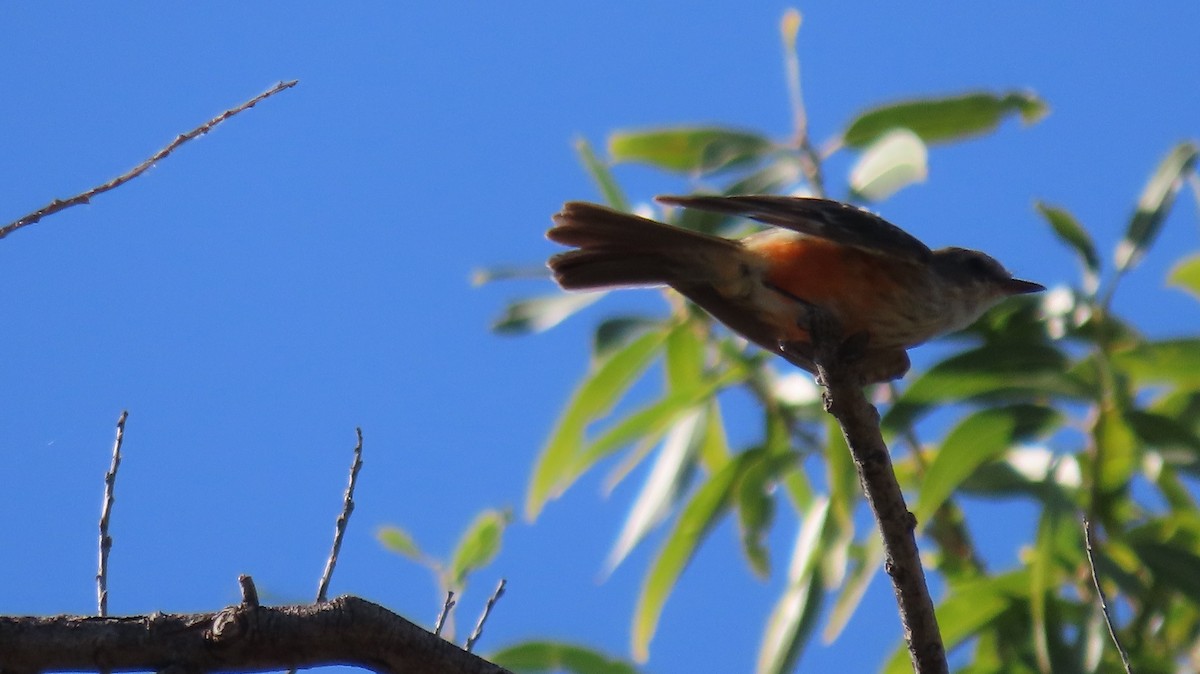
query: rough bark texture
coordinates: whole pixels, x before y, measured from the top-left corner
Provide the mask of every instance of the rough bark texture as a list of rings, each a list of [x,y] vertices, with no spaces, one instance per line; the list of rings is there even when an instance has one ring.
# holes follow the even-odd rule
[[[270,607],[242,604],[214,613],[188,614],[156,614],[122,617],[0,617],[0,674],[26,674],[57,671],[253,672],[340,664],[358,666],[380,673],[411,674],[501,674],[507,671],[457,647],[378,605],[356,597],[346,596],[313,605]]]

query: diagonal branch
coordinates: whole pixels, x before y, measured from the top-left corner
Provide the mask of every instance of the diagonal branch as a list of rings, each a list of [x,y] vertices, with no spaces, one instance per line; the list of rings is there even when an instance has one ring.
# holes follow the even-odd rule
[[[361,428],[356,428],[357,442],[353,452],[354,457],[349,476],[348,485],[344,495],[343,509],[336,521],[334,541],[322,575],[320,579],[316,602],[324,602],[327,598],[328,588],[339,556],[342,543],[349,519],[355,507],[353,498],[358,476],[363,464],[362,458],[363,438]]]
[[[227,110],[194,129],[178,136],[169,144],[131,170],[105,183],[66,199],[59,199],[0,228],[0,239],[21,228],[35,223],[48,216],[71,207],[89,203],[93,197],[116,188],[144,173],[156,163],[164,159],[186,142],[206,133],[225,120],[250,108],[269,97],[298,84],[298,79],[280,83],[267,91],[233,108]]]
[[[866,399],[851,347],[854,337],[844,343],[841,329],[834,318],[817,307],[809,306],[810,326],[819,381],[825,388],[825,407],[838,421],[855,463],[866,498],[879,527],[885,552],[885,568],[891,579],[898,604],[902,627],[914,670],[918,674],[943,674],[949,672],[945,651],[915,538],[916,519],[908,509],[894,472],[887,447],[880,433],[878,412]]]

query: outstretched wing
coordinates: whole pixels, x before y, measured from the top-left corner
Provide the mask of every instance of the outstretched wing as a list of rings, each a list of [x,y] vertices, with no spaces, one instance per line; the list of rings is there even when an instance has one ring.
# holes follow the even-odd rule
[[[875,215],[851,205],[827,199],[760,195],[741,195],[737,196],[656,196],[658,202],[708,211],[738,215],[768,224],[831,240],[837,243],[875,252],[923,262],[930,258],[931,252],[927,246],[898,227]]]

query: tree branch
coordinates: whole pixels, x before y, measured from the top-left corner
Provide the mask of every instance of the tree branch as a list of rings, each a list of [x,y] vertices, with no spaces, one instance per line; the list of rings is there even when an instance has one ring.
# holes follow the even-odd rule
[[[161,614],[107,618],[75,616],[33,617],[0,617],[0,644],[4,645],[0,674],[29,674],[52,671],[138,671],[237,672],[277,670],[343,664],[387,674],[503,674],[508,671],[465,651],[376,604],[357,597],[343,596],[328,602],[311,605],[268,607],[245,603],[214,613],[186,614]]]
[[[902,627],[914,670],[919,674],[942,674],[948,672],[945,651],[915,538],[915,518],[908,509],[893,469],[888,450],[880,432],[878,411],[867,401],[855,362],[854,343],[858,335],[843,342],[841,328],[833,317],[818,307],[809,306],[808,313],[818,379],[825,389],[825,407],[838,421],[855,463],[866,498],[879,527],[885,552],[885,568],[891,579],[898,604]]]
[[[220,114],[194,129],[178,136],[169,144],[131,170],[105,183],[66,199],[59,199],[0,228],[0,239],[21,228],[36,223],[45,217],[74,206],[89,203],[93,197],[116,188],[144,173],[156,163],[164,159],[180,146],[190,140],[206,133],[227,119],[252,107],[263,100],[297,84],[298,79],[286,82],[281,82],[269,90],[243,103]]]
[[[125,426],[128,415],[128,411],[123,411],[118,420],[110,467],[104,479],[105,486],[101,517],[99,521],[99,541],[97,585],[98,616],[103,617],[107,615],[108,599],[107,581],[108,577],[108,560],[113,541],[109,531],[111,513],[114,502],[115,481],[121,458],[121,451]]]

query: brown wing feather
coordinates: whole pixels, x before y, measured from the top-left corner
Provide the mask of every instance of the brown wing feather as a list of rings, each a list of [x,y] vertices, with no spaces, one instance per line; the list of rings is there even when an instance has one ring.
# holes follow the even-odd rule
[[[851,205],[827,199],[760,195],[741,195],[737,196],[656,196],[658,202],[707,211],[738,215],[768,224],[827,239],[848,246],[922,262],[930,260],[931,252],[926,245],[898,227],[875,215]]]

